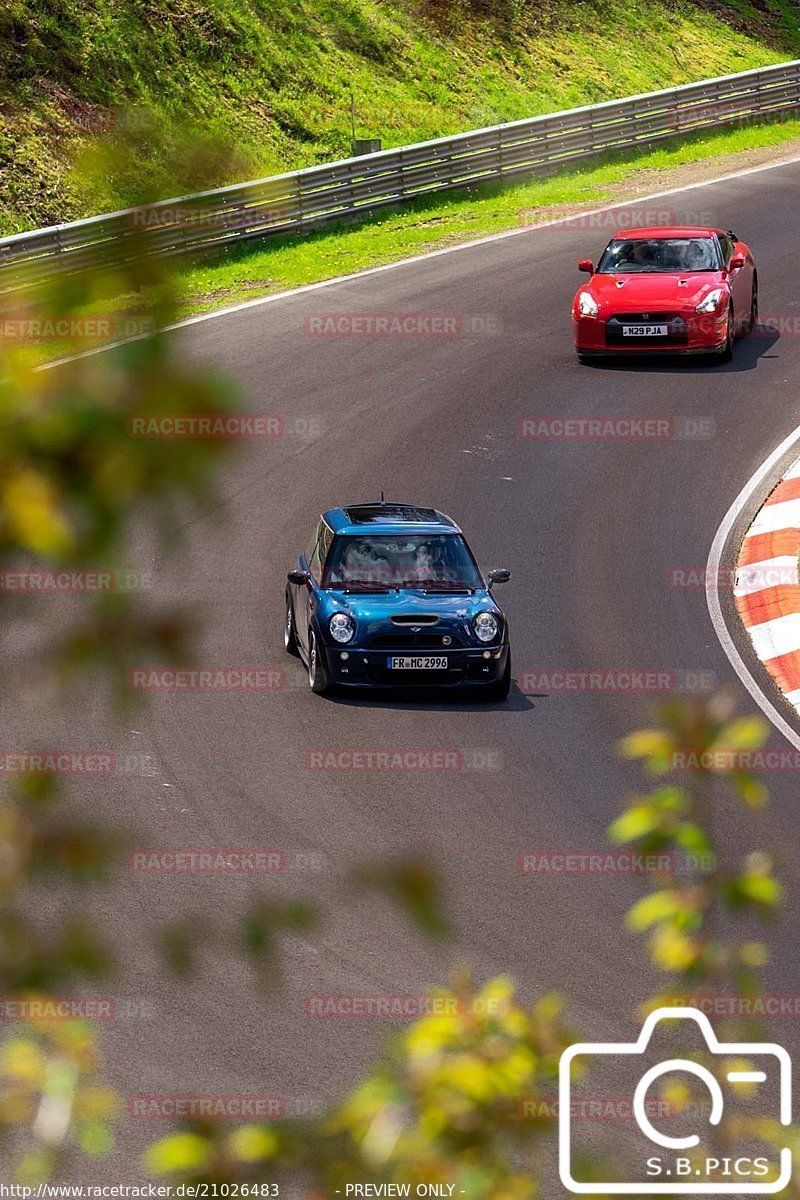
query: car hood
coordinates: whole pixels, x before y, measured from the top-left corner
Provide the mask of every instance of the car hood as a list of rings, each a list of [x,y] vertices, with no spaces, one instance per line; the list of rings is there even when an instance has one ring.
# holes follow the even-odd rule
[[[606,307],[612,311],[636,311],[663,308],[671,309],[689,307],[694,309],[707,293],[724,282],[723,272],[704,273],[623,275],[595,274],[583,290],[588,290],[602,308]]]
[[[434,616],[438,618],[434,627],[422,623],[422,628],[434,628],[438,631],[455,630],[465,625],[480,611],[501,612],[488,590],[482,588],[472,593],[431,594],[416,590],[389,593],[365,594],[330,591],[326,592],[326,606],[331,614],[335,611],[348,611],[356,619],[360,630],[372,635],[384,626],[388,631],[400,628],[391,618],[399,615],[413,624],[413,616]]]

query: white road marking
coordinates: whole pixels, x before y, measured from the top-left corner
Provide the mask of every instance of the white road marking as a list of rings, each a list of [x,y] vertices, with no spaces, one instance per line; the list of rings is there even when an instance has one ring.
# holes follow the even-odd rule
[[[746,536],[750,537],[765,533],[778,531],[789,528],[800,528],[800,498],[765,506],[757,515]]]
[[[747,627],[747,631],[752,641],[756,654],[762,662],[800,649],[800,614],[792,613],[768,620],[753,626]]]
[[[168,332],[324,288],[355,279],[360,279],[406,266],[426,262],[435,258],[560,225],[577,218],[585,218],[621,208],[631,207],[656,199],[714,185],[765,171],[800,164],[800,156],[733,172],[714,178],[631,198],[598,208],[539,223],[532,226],[509,230],[389,263],[280,292],[184,319],[163,328],[160,332]],[[124,344],[150,336],[143,334],[94,348],[40,365],[35,369],[43,370],[97,354]]]
[[[562,224],[578,215],[589,216],[631,206],[666,196],[704,188],[746,176],[798,164],[800,156],[673,188],[632,198],[586,212],[539,224],[531,228],[511,230],[376,267],[259,298],[173,323],[161,332],[167,332],[345,282],[426,261],[434,258]],[[748,481],[733,502],[718,529],[710,549],[706,573],[706,596],[710,617],[719,641],[741,682],[768,718],[796,749],[800,749],[800,738],[756,683],[738,651],[725,623],[717,590],[709,581],[717,579],[723,550],[731,530],[753,493],[785,453],[800,440],[800,426],[790,433]],[[142,336],[111,343],[38,366],[36,370],[44,370],[115,348],[130,341],[140,340]],[[800,476],[800,459],[785,476]],[[800,698],[800,690],[790,696]]]
[[[711,545],[706,570],[706,598],[711,620],[718,639],[741,683],[771,722],[795,748],[800,750],[800,734],[793,729],[756,682],[738,650],[728,629],[722,611],[718,588],[712,586],[712,581],[718,579],[723,551],[730,533],[750,499],[780,461],[800,440],[800,425],[786,437],[749,479],[734,500],[719,527]]]
[[[798,584],[798,556],[783,555],[736,568],[734,596],[743,596],[757,593],[771,587]]]

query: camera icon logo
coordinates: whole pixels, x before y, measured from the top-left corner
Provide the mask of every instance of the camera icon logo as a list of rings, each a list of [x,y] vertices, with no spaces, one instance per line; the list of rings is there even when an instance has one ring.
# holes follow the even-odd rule
[[[719,1041],[706,1014],[690,1007],[661,1007],[648,1016],[635,1043],[575,1043],[561,1055],[559,1071],[559,1175],[564,1188],[577,1195],[766,1195],[778,1193],[791,1182],[792,1154],[790,1147],[754,1156],[750,1145],[738,1155],[727,1150],[724,1157],[706,1148],[697,1132],[673,1136],[659,1130],[651,1119],[653,1104],[647,1098],[650,1087],[662,1076],[688,1074],[701,1081],[709,1093],[710,1104],[701,1111],[711,1128],[720,1125],[727,1105],[738,1103],[737,1089],[744,1085],[749,1094],[757,1085],[767,1085],[777,1102],[776,1123],[787,1127],[791,1122],[791,1060],[787,1051],[776,1043],[723,1043]],[[636,1127],[643,1136],[642,1178],[636,1181],[576,1180],[576,1150],[574,1143],[573,1063],[580,1057],[606,1069],[625,1064],[625,1056],[645,1056],[659,1021],[694,1022],[705,1044],[704,1054],[717,1061],[715,1071],[690,1058],[667,1058],[644,1070],[637,1082],[630,1107]],[[748,1070],[736,1069],[724,1060],[746,1058]],[[769,1102],[759,1086],[757,1099]],[[769,1115],[758,1109],[759,1118]],[[636,1071],[635,1061],[627,1069]]]

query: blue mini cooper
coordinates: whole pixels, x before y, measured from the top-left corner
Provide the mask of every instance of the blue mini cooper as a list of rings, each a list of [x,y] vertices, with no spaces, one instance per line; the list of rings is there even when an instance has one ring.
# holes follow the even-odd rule
[[[492,585],[508,581],[511,572],[502,568],[483,577],[460,530],[449,517],[431,508],[385,501],[331,509],[323,513],[310,546],[287,576],[285,642],[287,651],[303,658],[312,690],[321,694],[334,685],[373,688],[481,688],[485,696],[499,700],[509,695],[511,670],[507,620],[492,596]]]

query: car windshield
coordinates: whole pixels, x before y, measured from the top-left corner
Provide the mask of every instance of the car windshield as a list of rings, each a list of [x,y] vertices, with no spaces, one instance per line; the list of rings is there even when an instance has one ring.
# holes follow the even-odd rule
[[[597,271],[602,274],[710,272],[720,270],[722,265],[719,247],[714,237],[682,237],[678,238],[637,238],[613,240],[605,250],[598,265]]]
[[[404,587],[419,588],[428,591],[456,591],[481,587],[483,583],[463,538],[455,534],[403,534],[399,535],[342,535],[335,540],[326,565],[323,587],[355,591],[382,591]]]

